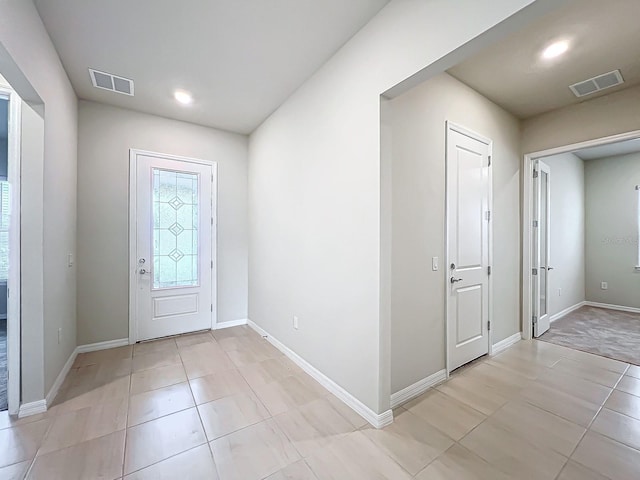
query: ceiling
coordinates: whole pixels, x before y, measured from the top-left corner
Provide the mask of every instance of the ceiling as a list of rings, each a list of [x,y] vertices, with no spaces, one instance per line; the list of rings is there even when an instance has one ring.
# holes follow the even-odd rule
[[[450,74],[520,118],[525,119],[549,111],[611,93],[640,83],[640,28],[637,23],[640,16],[640,0],[575,0],[567,6],[559,9],[517,33],[449,70]],[[580,98],[575,97],[567,86],[575,83],[619,68],[625,81],[623,85]],[[552,42],[567,39],[571,48],[563,55],[551,60],[541,58],[541,51]]]
[[[571,152],[583,160],[591,160],[640,152],[640,138],[639,138],[598,146],[583,149]]]
[[[82,98],[240,133],[250,133],[382,8],[389,0],[114,0],[35,0],[36,5],[78,96]],[[131,97],[93,88],[88,71],[89,67],[135,80],[135,96]],[[178,104],[173,98],[175,88],[193,93],[194,103],[187,107]]]

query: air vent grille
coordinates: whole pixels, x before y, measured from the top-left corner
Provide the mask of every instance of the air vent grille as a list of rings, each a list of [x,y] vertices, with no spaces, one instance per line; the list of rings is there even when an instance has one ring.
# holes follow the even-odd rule
[[[619,70],[615,70],[574,84],[569,87],[576,96],[581,97],[595,93],[624,83],[624,80]]]
[[[108,90],[114,92],[132,96],[134,95],[134,84],[133,80],[89,68],[89,71],[93,86],[97,88]]]

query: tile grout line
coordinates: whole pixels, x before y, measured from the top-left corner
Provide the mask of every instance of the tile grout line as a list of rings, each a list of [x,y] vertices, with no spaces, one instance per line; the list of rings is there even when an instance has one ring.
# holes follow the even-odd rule
[[[125,475],[125,464],[127,456],[127,448],[129,432],[128,422],[129,416],[129,412],[131,404],[131,391],[133,372],[133,359],[134,355],[135,343],[131,348],[131,370],[129,376],[129,385],[127,401],[127,406],[125,418],[125,436],[124,440],[122,461],[121,472],[121,478],[124,479]]]
[[[622,379],[626,373],[622,373],[620,377],[611,390],[600,406],[578,441],[572,451],[568,458],[568,460],[563,467],[563,468],[556,477],[557,480],[562,472],[570,461],[576,462],[589,470],[592,470],[589,466],[583,465],[579,462],[573,459],[573,456],[584,439],[588,433],[592,431],[591,428],[601,411],[605,408],[604,406],[611,396]],[[629,365],[627,367],[624,372],[628,371]]]

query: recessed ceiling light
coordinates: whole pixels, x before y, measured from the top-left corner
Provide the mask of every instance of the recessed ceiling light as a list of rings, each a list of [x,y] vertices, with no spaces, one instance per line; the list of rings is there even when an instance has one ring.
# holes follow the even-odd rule
[[[185,91],[179,90],[178,90],[174,92],[174,98],[180,103],[184,105],[188,105],[192,103],[193,99],[191,94]]]
[[[551,59],[559,56],[565,53],[569,49],[569,45],[567,41],[559,41],[552,44],[545,48],[542,54],[543,58],[547,59]]]

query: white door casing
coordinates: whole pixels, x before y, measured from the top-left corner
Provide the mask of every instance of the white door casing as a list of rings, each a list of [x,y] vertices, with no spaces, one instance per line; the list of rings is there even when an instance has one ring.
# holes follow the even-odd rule
[[[533,328],[534,336],[537,338],[546,332],[550,326],[549,301],[550,297],[549,282],[549,273],[554,268],[550,266],[550,204],[551,174],[550,167],[542,161],[537,160],[534,167],[533,181],[534,207],[533,236],[532,240],[533,252],[531,277],[532,275],[532,286]]]
[[[216,181],[215,163],[143,151],[131,150],[130,229],[130,343],[212,328],[215,317],[215,191]]]
[[[21,310],[21,177],[21,98],[9,86],[0,86],[0,97],[9,100],[8,136],[7,140],[8,154],[8,178],[10,195],[9,248],[9,267],[7,287],[7,395],[9,413],[13,415],[18,413],[21,399],[21,331],[22,327]]]
[[[446,281],[448,371],[453,370],[489,352],[490,338],[490,270],[491,161],[492,141],[447,121],[446,174],[447,244]]]

